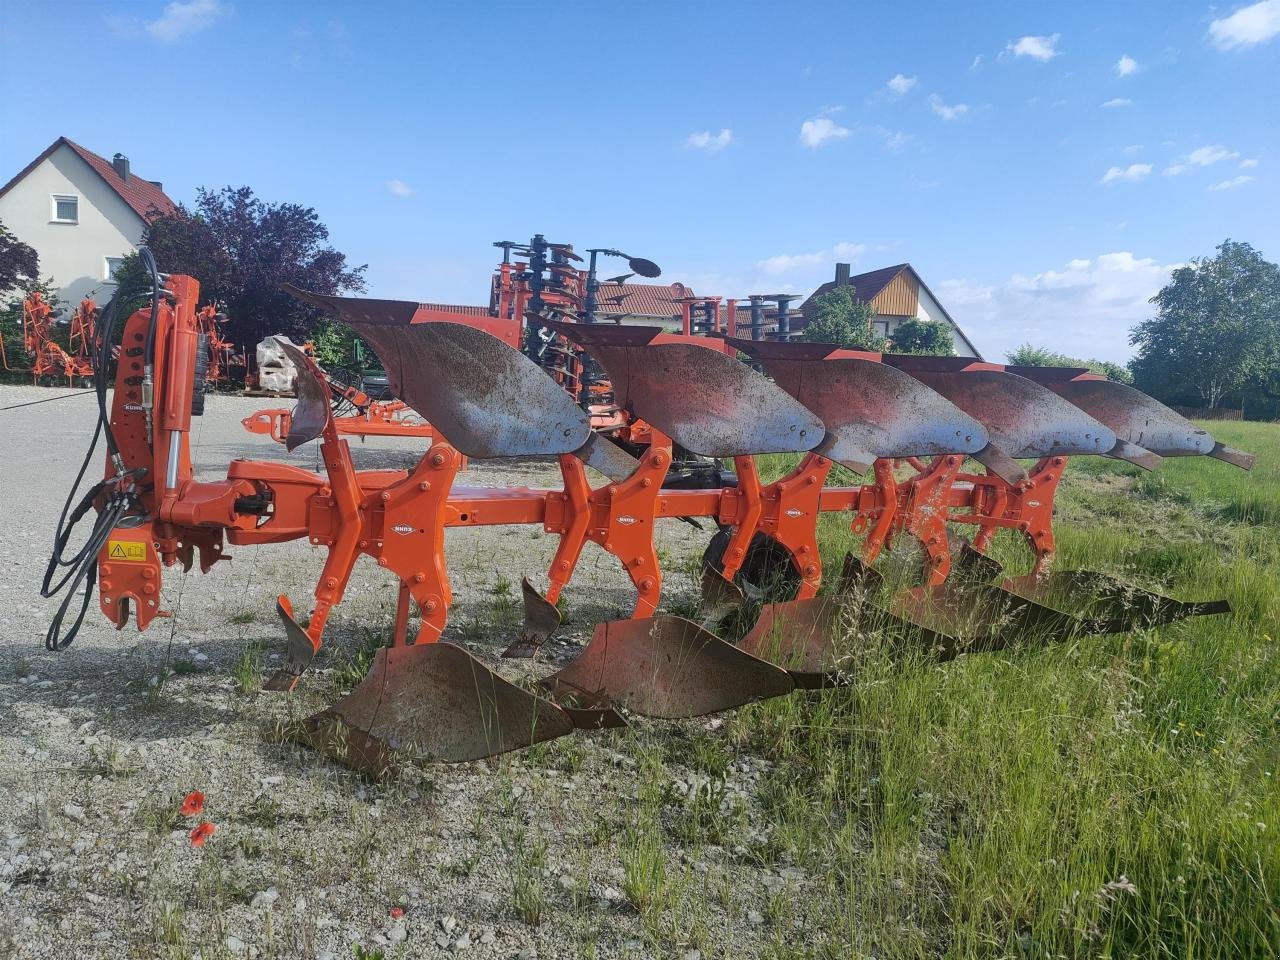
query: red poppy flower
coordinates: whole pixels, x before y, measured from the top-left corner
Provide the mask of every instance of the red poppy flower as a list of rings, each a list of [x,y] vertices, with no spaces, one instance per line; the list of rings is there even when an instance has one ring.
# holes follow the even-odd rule
[[[403,917],[405,912],[403,908],[399,906],[395,906],[390,909],[390,916],[395,919],[399,919]]]
[[[205,803],[205,795],[199,791],[191,791],[184,799],[179,813],[184,816],[197,816],[202,813]]]
[[[191,831],[190,836],[192,845],[198,847],[202,847],[210,836],[215,832],[216,828],[215,824],[206,821],[200,823]]]

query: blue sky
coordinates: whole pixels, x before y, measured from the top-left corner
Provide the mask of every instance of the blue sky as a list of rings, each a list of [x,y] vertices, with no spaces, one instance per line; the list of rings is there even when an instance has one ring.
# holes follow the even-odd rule
[[[666,278],[726,296],[813,288],[843,259],[860,271],[909,260],[987,356],[996,360],[1023,340],[1109,360],[1128,357],[1127,331],[1174,267],[1231,236],[1280,259],[1278,216],[1280,0],[1217,7],[1206,2],[1008,3],[262,3],[222,0],[61,3],[5,0],[0,30],[0,180],[12,175],[60,134],[108,156],[120,150],[178,201],[191,202],[198,186],[251,185],[263,199],[312,204],[353,262],[367,264],[371,296],[484,303],[496,239],[523,239],[535,231],[582,246],[615,246],[660,262]]]

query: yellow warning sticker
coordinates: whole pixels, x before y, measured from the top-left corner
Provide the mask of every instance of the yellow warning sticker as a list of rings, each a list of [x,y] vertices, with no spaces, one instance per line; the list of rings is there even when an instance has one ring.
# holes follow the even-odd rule
[[[145,541],[109,540],[108,545],[108,558],[114,561],[145,562],[147,558],[147,545]]]

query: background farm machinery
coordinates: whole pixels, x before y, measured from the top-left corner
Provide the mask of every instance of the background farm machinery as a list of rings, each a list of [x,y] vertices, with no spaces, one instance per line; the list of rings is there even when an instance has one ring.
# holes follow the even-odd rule
[[[162,613],[162,570],[177,563],[207,571],[225,557],[224,545],[258,545],[304,538],[326,556],[306,619],[279,597],[288,656],[267,687],[288,691],[305,677],[360,555],[371,557],[400,583],[392,635],[355,691],[295,729],[295,736],[362,770],[379,772],[398,759],[471,760],[589,728],[624,725],[628,713],[667,718],[696,716],[847,679],[852,654],[871,631],[940,659],[1028,642],[1126,630],[1226,610],[1226,602],[1186,603],[1135,588],[1098,573],[1051,570],[1053,493],[1071,456],[1111,456],[1153,469],[1164,456],[1208,455],[1248,469],[1252,461],[1139,392],[1075,369],[1018,370],[964,359],[880,355],[819,344],[739,338],[732,323],[701,332],[585,322],[587,294],[566,268],[550,289],[517,277],[509,308],[468,323],[422,314],[422,305],[294,292],[348,322],[381,359],[395,396],[429,423],[436,439],[411,470],[357,470],[333,410],[334,384],[301,349],[280,341],[297,368],[297,401],[282,435],[289,450],[318,439],[323,474],[280,463],[236,459],[220,480],[192,476],[189,441],[199,336],[196,280],[156,275],[152,303],[128,317],[112,309],[105,340],[121,321],[119,370],[109,411],[104,373],[96,381],[108,451],[106,477],[63,516],[100,511],[88,543],[67,557],[68,524],[61,524],[46,589],[71,587],[46,639],[52,650],[67,646],[79,625],[61,626],[79,586],[82,618],[96,579],[101,611],[121,629],[132,615],[141,629]],[[508,653],[529,656],[560,626],[558,605],[589,542],[616,558],[635,592],[632,616],[600,624],[580,656],[530,691],[509,682],[444,636],[452,597],[445,558],[445,529],[508,524],[538,525],[558,543],[542,589],[524,578],[525,624]],[[706,520],[716,528],[703,558],[703,616],[696,621],[659,612],[664,576],[654,538],[659,519]],[[558,489],[466,487],[455,482],[465,458],[555,457],[563,480]],[[862,550],[825,581],[817,527],[823,515],[841,517],[862,537]],[[906,590],[887,586],[873,564],[895,538],[918,544],[922,573]],[[701,488],[670,483],[675,451],[734,466],[730,482]],[[1010,578],[984,553],[1002,528],[1022,534],[1034,557],[1030,574]],[[617,445],[599,429],[604,404],[626,424],[644,423],[646,442]],[[781,454],[792,465],[776,480],[761,479],[758,457]],[[827,484],[836,463],[870,479],[847,487]],[[748,626],[735,644],[714,632],[733,616]],[[545,363],[546,345],[559,345],[575,368]],[[952,535],[953,524],[974,530],[972,546]],[[552,266],[573,251],[547,243]],[[50,582],[59,564],[71,568],[59,585]],[[582,290],[584,314],[570,306]]]
[[[5,371],[24,372],[29,369],[35,384],[55,384],[65,377],[67,386],[86,383],[94,374],[89,354],[96,336],[97,306],[92,299],[84,299],[66,320],[59,319],[53,307],[39,291],[32,291],[22,302],[21,348],[29,366],[15,367],[9,363],[9,346],[0,333],[0,355]],[[57,334],[66,331],[61,344]]]

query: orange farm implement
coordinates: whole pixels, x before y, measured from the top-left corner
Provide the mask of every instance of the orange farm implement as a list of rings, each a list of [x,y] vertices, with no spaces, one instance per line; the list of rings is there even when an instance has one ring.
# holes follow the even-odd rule
[[[267,686],[287,691],[303,680],[360,556],[370,557],[400,584],[392,636],[355,690],[299,726],[294,735],[355,768],[376,773],[401,760],[469,761],[590,728],[624,725],[628,714],[665,718],[693,717],[846,680],[850,652],[868,629],[942,659],[1023,642],[1119,631],[1227,610],[1225,601],[1181,602],[1095,573],[1051,570],[1053,498],[1070,456],[1110,456],[1155,469],[1162,457],[1207,455],[1247,469],[1253,461],[1132,388],[1074,369],[1015,369],[967,359],[880,355],[819,344],[737,338],[731,329],[670,333],[657,328],[566,321],[545,289],[488,324],[418,316],[418,305],[294,292],[349,323],[383,362],[393,394],[432,425],[436,439],[411,470],[357,470],[333,415],[331,385],[310,356],[281,340],[297,370],[296,401],[283,436],[289,450],[318,440],[324,473],[273,462],[233,460],[224,479],[196,480],[188,448],[198,336],[196,280],[172,275],[157,285],[153,304],[119,319],[121,350],[112,404],[99,392],[108,449],[106,478],[79,503],[98,506],[98,524],[73,569],[74,581],[46,641],[56,650],[72,640],[60,623],[78,585],[99,579],[101,611],[121,629],[132,615],[142,629],[161,613],[161,580],[166,566],[212,568],[232,547],[304,539],[325,556],[306,620],[283,595],[277,605],[287,639],[287,661]],[[558,542],[543,590],[524,579],[526,622],[514,653],[530,653],[559,627],[558,605],[588,544],[614,557],[635,589],[632,616],[600,624],[580,657],[544,679],[537,693],[515,686],[444,635],[452,597],[446,566],[445,531],[454,528],[531,524]],[[654,529],[662,518],[706,519],[718,528],[703,558],[707,618],[700,622],[660,613],[663,579]],[[466,487],[455,482],[464,459],[556,457],[563,482],[556,489]],[[843,518],[863,539],[825,590],[817,527],[823,514]],[[894,539],[914,540],[923,551],[923,575],[907,590],[889,589],[872,564]],[[737,645],[716,635],[719,616],[772,579],[785,582],[789,596],[768,598]],[[710,488],[672,487],[667,480],[677,451],[734,466],[732,482]],[[1009,578],[983,552],[1000,529],[1023,534],[1036,562],[1030,576]],[[601,417],[599,397],[566,390],[566,384],[607,387],[607,405],[627,423],[644,423],[646,444],[617,445],[592,427]],[[565,378],[528,356],[529,345],[553,344],[587,376]],[[778,480],[762,480],[757,457],[790,454],[794,466]],[[873,479],[850,487],[827,484],[836,462]],[[950,533],[953,526],[974,531],[972,547]]]
[[[68,387],[85,382],[94,375],[90,355],[96,335],[97,306],[92,299],[86,299],[76,308],[70,320],[67,344],[65,348],[53,339],[54,328],[59,323],[51,306],[38,291],[33,291],[23,302],[23,349],[31,362],[30,370],[34,383],[54,384],[60,377],[65,377]],[[10,370],[4,342],[0,336],[0,354],[6,370]]]

